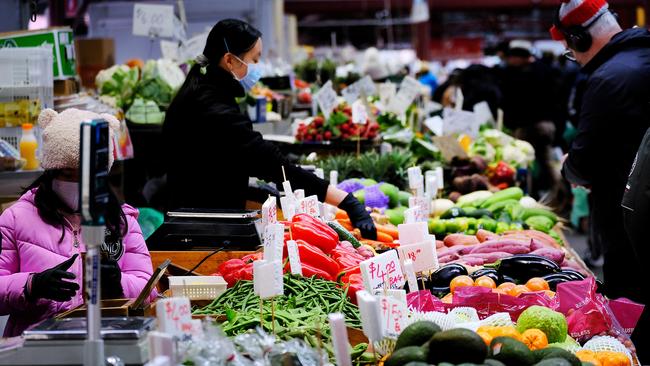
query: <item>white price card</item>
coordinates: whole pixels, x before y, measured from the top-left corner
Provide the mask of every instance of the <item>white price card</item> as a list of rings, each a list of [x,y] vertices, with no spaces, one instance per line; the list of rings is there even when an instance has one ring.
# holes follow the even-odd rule
[[[407,223],[398,225],[398,229],[399,241],[401,246],[413,244],[421,242],[429,238],[428,226],[426,222],[417,222],[415,223]]]
[[[401,289],[406,283],[396,251],[391,250],[364,261],[360,265],[364,285],[367,290],[384,289]]]
[[[328,318],[331,331],[332,344],[334,349],[336,365],[341,366],[350,366],[352,365],[351,361],[350,348],[348,340],[348,335],[344,315],[341,313],[333,313],[328,315]]]
[[[412,261],[413,269],[416,272],[425,272],[437,270],[439,266],[437,258],[437,254],[434,240],[427,239],[419,243],[406,245],[402,245],[398,248],[400,259],[401,257],[403,265],[407,259],[408,260]]]
[[[323,179],[324,179],[324,170],[321,168],[316,168],[314,172],[314,173],[318,178]]]
[[[417,212],[419,208],[415,207],[417,208],[411,208],[404,210],[404,223],[407,224],[417,223],[416,217],[419,215],[418,214]]]
[[[356,100],[352,105],[352,119],[353,123],[358,124],[365,125],[368,121],[368,115],[365,104],[360,100]]]
[[[444,188],[444,172],[442,167],[436,167],[435,170],[437,181],[438,189],[441,190]]]
[[[282,263],[279,261],[273,261],[259,260],[254,262],[253,263],[253,269],[254,291],[260,298],[265,299],[283,295],[283,278]]]
[[[288,240],[287,243],[287,249],[290,266],[291,272],[293,274],[302,275],[302,267],[300,259],[299,250],[297,244],[294,240]]]
[[[191,334],[192,327],[191,308],[189,298],[185,297],[173,297],[159,300],[156,305],[156,314],[158,322],[158,329],[163,332],[180,337],[186,334]]]
[[[448,108],[443,111],[444,121],[444,135],[457,135],[464,134],[469,136],[473,139],[477,138],[479,133],[480,123],[475,113],[462,110],[453,110]]]
[[[284,225],[277,223],[267,225],[264,229],[263,239],[264,251],[264,260],[271,261],[282,261],[282,257],[284,238]]]
[[[288,197],[281,197],[280,199],[281,207],[283,215],[285,221],[291,221],[296,212],[296,204],[295,202],[292,198]]]
[[[495,120],[491,110],[487,102],[483,101],[478,103],[473,106],[473,110],[480,124],[490,124],[491,126],[495,126]]]
[[[342,96],[346,100],[347,104],[351,105],[359,98],[361,90],[361,85],[358,81],[351,84],[341,91]]]
[[[282,182],[283,190],[285,194],[285,196],[290,198],[293,200],[295,200],[296,199],[289,180]]]
[[[277,223],[277,205],[275,197],[269,197],[262,206],[262,224],[265,228],[267,225]]]
[[[203,53],[209,32],[204,32],[182,42],[179,51],[179,60],[191,60],[195,59],[198,55]]]
[[[441,117],[439,116],[434,116],[425,119],[424,124],[431,132],[437,136],[442,136],[444,132],[444,123]]]
[[[406,76],[400,85],[400,88],[398,92],[395,97],[391,99],[388,105],[388,111],[392,112],[398,115],[404,114],[419,92],[420,84],[417,80],[409,76]]]
[[[421,168],[418,166],[414,166],[416,167],[411,167],[407,169],[408,180],[409,184],[409,189],[414,190],[421,186],[423,186],[423,178]]]
[[[409,197],[409,208],[415,209],[415,222],[427,222],[429,217],[430,207],[430,203],[426,197],[417,195],[419,196],[415,196]]]
[[[360,84],[360,89],[362,94],[366,96],[372,96],[377,94],[377,88],[374,82],[369,75],[366,75],[358,81],[356,82]]]
[[[401,334],[408,316],[408,311],[406,303],[398,300],[390,296],[379,296],[380,310],[383,332],[385,337],[396,338]]]
[[[337,105],[337,97],[336,93],[333,89],[331,79],[316,93],[315,98],[319,107],[325,116],[325,120],[328,120],[332,111]]]
[[[334,170],[331,170],[329,174],[330,185],[336,186],[337,184],[338,186],[338,171]]]
[[[367,291],[363,290],[357,292],[357,301],[361,317],[363,332],[371,342],[378,341],[383,338],[383,331],[382,326],[380,305],[378,299]]]
[[[414,271],[413,262],[409,259],[407,259],[403,261],[403,270],[407,279],[408,287],[409,285],[409,292],[417,292],[419,289],[417,282],[417,278]]]
[[[297,209],[299,213],[303,213],[311,216],[316,218],[320,218],[320,203],[316,195],[313,195],[300,200],[299,200]]]
[[[379,85],[379,89],[380,103],[386,107],[395,96],[396,94],[396,85],[393,83],[389,82],[387,83],[383,83]]]
[[[158,37],[172,37],[174,33],[174,10],[173,5],[166,5],[148,4],[136,3],[134,5],[133,18],[133,26],[132,33],[137,36]]]
[[[294,197],[296,201],[299,201],[305,198],[305,193],[303,189],[298,189],[294,191]]]
[[[178,42],[165,40],[160,40],[161,55],[163,59],[167,59],[173,61],[177,61],[179,58],[179,46]]]

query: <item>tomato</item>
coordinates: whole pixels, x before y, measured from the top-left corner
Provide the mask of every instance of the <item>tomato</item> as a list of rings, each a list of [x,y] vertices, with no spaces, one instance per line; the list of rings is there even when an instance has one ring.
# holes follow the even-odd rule
[[[476,279],[474,283],[474,286],[484,287],[494,289],[496,288],[496,284],[494,280],[492,278],[485,276],[481,276]]]
[[[517,285],[511,289],[508,294],[516,297],[520,295],[521,294],[531,292],[531,291],[527,286],[523,285]]]
[[[532,291],[543,291],[550,290],[549,283],[548,285],[547,281],[541,278],[535,277],[536,278],[532,278],[526,283],[526,287],[527,287]]]
[[[472,278],[466,275],[461,275],[463,276],[458,276],[453,279],[450,283],[450,289],[452,294],[454,292],[456,288],[461,287],[470,287],[474,286],[474,282]]]

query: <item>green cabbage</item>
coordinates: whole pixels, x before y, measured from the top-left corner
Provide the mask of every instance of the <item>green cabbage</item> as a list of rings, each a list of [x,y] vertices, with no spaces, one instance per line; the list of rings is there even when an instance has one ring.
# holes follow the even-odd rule
[[[176,92],[184,82],[185,76],[181,69],[174,63],[168,60],[162,59],[157,60],[150,60],[146,62],[142,74],[142,78],[137,87],[136,96],[140,97],[145,100],[149,100],[153,101],[160,106],[167,107],[171,102]]]
[[[103,96],[109,96],[114,98],[115,106],[122,108],[128,107],[132,102],[133,96],[133,92],[138,81],[138,68],[131,68],[125,65],[115,65],[107,69],[101,70],[96,76],[95,81],[99,94]]]

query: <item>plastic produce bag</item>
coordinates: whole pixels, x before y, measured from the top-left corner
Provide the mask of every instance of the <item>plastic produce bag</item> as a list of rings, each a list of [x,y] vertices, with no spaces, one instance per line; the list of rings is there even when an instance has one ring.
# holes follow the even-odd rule
[[[425,290],[420,290],[422,291],[412,292],[407,294],[407,305],[410,310],[417,312],[442,312],[446,313],[446,307],[444,303],[439,299],[433,296],[429,291]]]
[[[645,306],[624,298],[613,300],[609,300],[608,305],[610,309],[627,335],[632,335],[633,332],[644,310]]]
[[[457,289],[454,295],[452,304],[453,308],[461,306],[464,307],[471,307],[477,310],[479,317],[483,319],[492,315],[505,312],[511,314],[512,319],[516,320],[522,312],[530,306],[537,305],[552,307],[554,302],[542,292],[525,294],[519,297],[515,297],[497,293],[493,293],[491,289],[482,287],[462,287]]]

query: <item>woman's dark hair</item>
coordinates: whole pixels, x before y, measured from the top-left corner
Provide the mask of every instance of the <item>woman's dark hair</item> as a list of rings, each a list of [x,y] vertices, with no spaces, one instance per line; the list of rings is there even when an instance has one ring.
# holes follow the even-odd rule
[[[62,229],[62,234],[60,240],[61,243],[65,236],[65,224],[64,213],[73,213],[69,207],[62,201],[52,188],[52,182],[60,174],[61,170],[47,170],[25,189],[26,192],[36,188],[34,201],[40,217],[47,223],[51,225]],[[106,217],[106,226],[109,232],[107,233],[106,242],[111,243],[121,240],[128,230],[128,224],[125,215],[117,198],[109,188],[109,198]]]
[[[208,36],[204,50],[203,55],[206,59],[207,65],[206,69],[208,74],[216,71],[223,56],[227,53],[231,53],[241,58],[243,55],[254,47],[258,39],[262,36],[261,32],[249,24],[243,21],[235,19],[225,19],[218,22],[211,30]],[[197,89],[199,80],[203,76],[201,72],[202,65],[196,62],[190,69],[184,83],[177,93],[169,109],[173,109],[174,104],[178,104]]]

